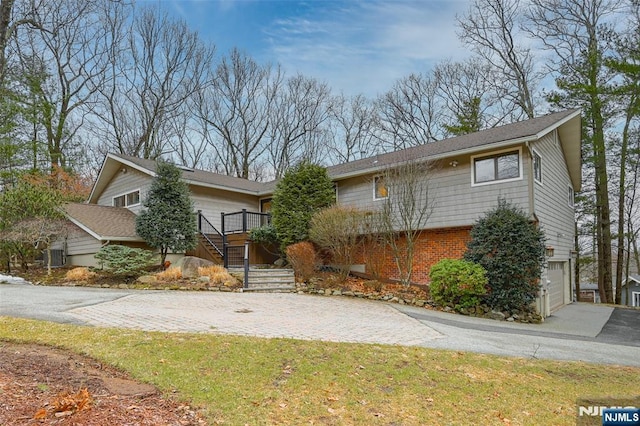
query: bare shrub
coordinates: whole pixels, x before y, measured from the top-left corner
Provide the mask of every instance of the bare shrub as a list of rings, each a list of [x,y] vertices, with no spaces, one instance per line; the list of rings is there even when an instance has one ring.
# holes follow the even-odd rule
[[[65,281],[87,281],[97,276],[97,274],[85,267],[78,267],[68,271],[65,275]]]
[[[178,280],[182,278],[182,272],[180,268],[178,267],[171,267],[169,268],[156,274],[156,278],[159,280],[164,281],[173,281]]]
[[[311,220],[309,234],[311,240],[321,248],[329,252],[333,263],[339,268],[341,277],[346,279],[351,268],[356,251],[358,248],[360,230],[362,227],[364,213],[357,208],[345,206],[332,206],[315,213]]]
[[[218,285],[223,285],[228,287],[232,287],[238,285],[238,280],[234,277],[223,267],[219,265],[214,265],[206,267],[198,267],[198,276],[205,276],[209,277],[211,284]]]
[[[294,270],[297,280],[304,282],[308,282],[310,278],[312,278],[319,262],[317,253],[312,243],[307,241],[289,245],[285,250],[287,258]]]

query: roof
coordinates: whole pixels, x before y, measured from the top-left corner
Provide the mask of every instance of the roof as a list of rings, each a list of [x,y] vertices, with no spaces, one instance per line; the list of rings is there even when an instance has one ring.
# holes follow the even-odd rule
[[[334,179],[338,179],[368,174],[405,162],[409,159],[416,160],[436,160],[452,156],[471,153],[486,149],[491,149],[523,143],[536,140],[555,129],[559,130],[561,142],[574,188],[577,192],[581,185],[581,156],[580,145],[581,135],[580,110],[573,109],[550,114],[536,118],[434,142],[334,166],[328,168],[329,175]]]
[[[119,207],[104,206],[93,204],[69,203],[62,206],[68,219],[95,238],[101,241],[144,241],[135,233],[135,221],[136,215],[127,208]]]
[[[622,286],[626,285],[628,281],[633,281],[638,284],[640,284],[640,275],[636,274],[629,274],[629,275],[625,280],[624,278]]]
[[[182,172],[182,177],[185,182],[193,185],[244,193],[252,195],[259,195],[263,190],[265,184],[240,178],[220,174],[196,169],[189,169],[181,166]],[[109,153],[106,157],[88,199],[88,203],[96,203],[97,199],[113,176],[119,171],[122,165],[126,165],[155,178],[156,166],[156,160],[143,159],[128,155]]]
[[[557,129],[571,180],[575,191],[579,191],[581,187],[581,121],[580,110],[571,109],[516,123],[509,124],[469,134],[446,139],[401,150],[328,167],[327,172],[331,179],[338,180],[375,173],[411,160],[421,161],[438,160],[459,155],[465,155],[486,150],[517,145],[534,141]],[[182,168],[182,177],[189,184],[258,196],[273,194],[277,181],[263,183],[201,170]],[[87,202],[96,203],[98,198],[114,175],[125,165],[155,177],[156,161],[120,154],[108,153]]]

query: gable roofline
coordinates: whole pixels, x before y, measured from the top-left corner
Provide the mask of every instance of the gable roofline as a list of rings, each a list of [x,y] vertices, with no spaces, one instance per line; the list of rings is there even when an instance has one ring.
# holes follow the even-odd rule
[[[396,167],[408,161],[435,161],[461,155],[465,155],[533,142],[554,131],[558,131],[561,147],[574,191],[580,191],[582,178],[581,165],[581,111],[576,109],[562,111],[523,121],[483,130],[469,134],[446,139],[327,167],[328,176],[335,181],[376,173],[391,167]],[[273,194],[276,181],[258,182],[201,170],[183,168],[182,179],[190,185],[239,193],[261,197]],[[108,153],[86,203],[94,203],[118,170],[125,165],[153,177],[155,176],[155,161],[120,154]]]
[[[182,171],[182,177],[183,181],[190,185],[258,196],[264,192],[265,183],[256,182],[245,179],[220,174],[197,169],[190,169],[179,167]],[[156,161],[129,156],[121,154],[109,153],[106,156],[88,199],[87,203],[97,203],[97,200],[115,174],[120,170],[122,165],[126,166],[146,174],[152,178],[156,176],[155,165],[156,167]]]
[[[574,191],[579,191],[581,187],[581,110],[574,109],[563,111],[516,123],[506,125],[452,138],[445,139],[425,144],[328,167],[329,176],[335,180],[339,180],[371,174],[401,165],[409,159],[413,161],[435,161],[460,155],[467,155],[483,151],[494,150],[536,141],[555,130],[559,131],[560,141]]]

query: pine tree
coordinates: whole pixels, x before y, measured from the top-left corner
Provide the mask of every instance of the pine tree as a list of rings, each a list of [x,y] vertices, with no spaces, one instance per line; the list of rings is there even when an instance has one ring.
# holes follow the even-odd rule
[[[174,165],[161,161],[157,163],[155,178],[143,204],[145,208],[136,219],[136,233],[145,240],[148,245],[159,250],[161,257],[161,265],[165,262],[168,251],[181,252],[195,248],[197,241],[196,212],[195,214],[187,183],[181,180],[181,171]]]

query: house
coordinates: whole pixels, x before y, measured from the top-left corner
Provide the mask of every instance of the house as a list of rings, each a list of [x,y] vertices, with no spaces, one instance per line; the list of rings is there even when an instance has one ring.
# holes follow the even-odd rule
[[[640,275],[636,274],[630,274],[627,278],[623,279],[622,283],[621,292],[621,304],[636,307],[640,307]]]
[[[328,174],[335,183],[337,203],[367,209],[376,209],[388,196],[382,177],[384,171],[407,162],[428,162],[435,165],[430,180],[430,198],[435,201],[430,217],[420,237],[414,270],[415,282],[427,282],[430,266],[443,258],[460,258],[464,252],[472,225],[487,211],[495,207],[500,197],[520,207],[544,230],[547,240],[548,267],[544,270],[539,310],[548,313],[571,301],[572,275],[572,254],[574,234],[574,193],[581,188],[581,119],[579,110],[567,110],[537,118],[329,167]],[[66,207],[69,218],[78,228],[78,234],[65,242],[68,264],[91,264],[92,253],[101,245],[110,243],[141,244],[130,227],[155,174],[155,162],[118,154],[108,154],[86,203]],[[228,248],[240,248],[248,230],[269,221],[267,213],[276,182],[260,183],[198,170],[183,168],[183,178],[189,184],[195,207],[199,212],[199,224],[202,234],[198,254],[228,264],[235,255]],[[363,257],[355,268],[366,273],[374,266],[386,277],[395,278],[395,271],[390,256],[382,250]],[[107,225],[112,220],[118,221],[119,225]]]

